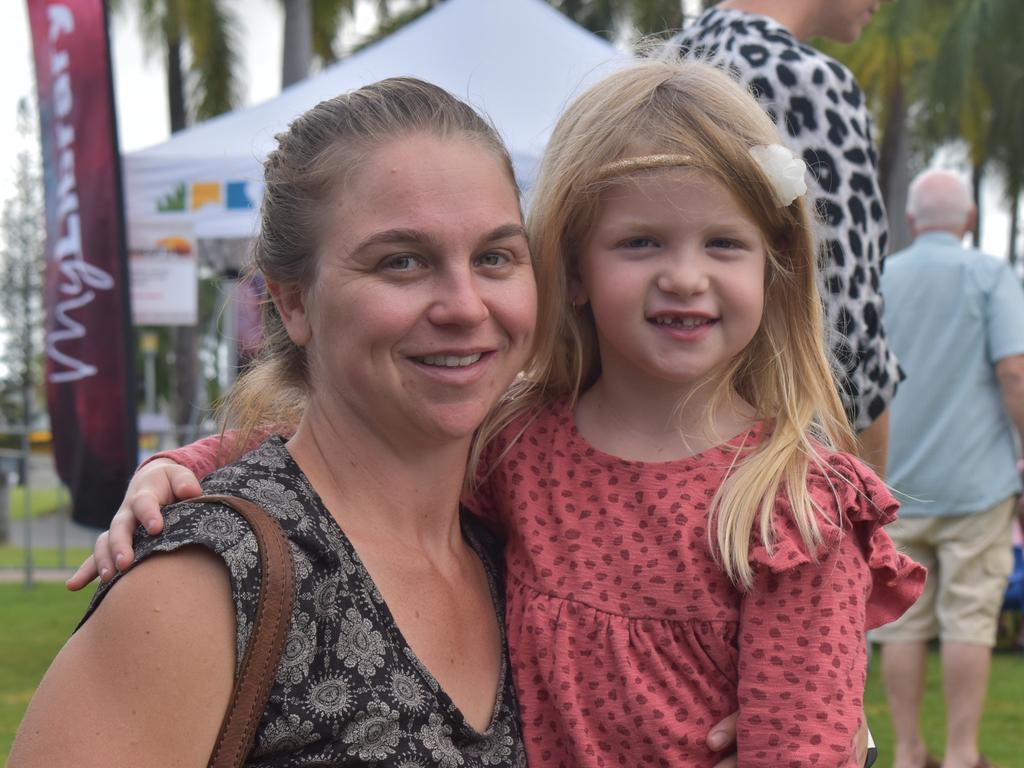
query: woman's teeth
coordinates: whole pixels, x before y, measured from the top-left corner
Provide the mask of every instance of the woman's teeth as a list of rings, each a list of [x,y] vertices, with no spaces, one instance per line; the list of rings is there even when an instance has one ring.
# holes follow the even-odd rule
[[[479,361],[482,355],[481,353],[477,353],[470,355],[461,357],[452,355],[432,355],[419,358],[420,362],[426,365],[452,368],[465,367]]]

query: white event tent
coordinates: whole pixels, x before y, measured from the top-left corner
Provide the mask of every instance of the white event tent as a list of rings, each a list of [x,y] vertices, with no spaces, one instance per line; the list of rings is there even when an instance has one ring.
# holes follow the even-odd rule
[[[250,238],[256,230],[262,175],[261,162],[274,146],[273,135],[285,129],[293,118],[324,99],[388,76],[413,75],[445,88],[491,117],[510,148],[520,181],[528,188],[555,120],[570,99],[586,86],[628,61],[628,57],[539,0],[449,0],[397,32],[262,103],[222,115],[177,134],[160,144],[124,155],[123,164],[129,239],[147,227],[182,227],[198,238]]]

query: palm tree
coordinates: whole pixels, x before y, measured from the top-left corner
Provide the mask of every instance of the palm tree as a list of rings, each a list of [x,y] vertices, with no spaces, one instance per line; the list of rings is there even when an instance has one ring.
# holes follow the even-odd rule
[[[237,20],[224,0],[134,0],[130,3],[137,9],[142,36],[150,51],[163,51],[166,58],[166,79],[172,133],[184,129],[193,119],[202,120],[232,109],[238,101],[238,76],[240,57],[236,36]],[[125,10],[130,0],[112,0],[111,6],[115,12]]]
[[[202,120],[229,110],[238,102],[238,71],[240,58],[235,33],[237,22],[224,0],[134,0],[133,4],[138,13],[142,36],[151,51],[163,51],[166,58],[166,81],[172,134],[182,130],[194,119]],[[198,328],[191,326],[180,326],[174,332],[175,372],[173,404],[173,416],[177,425],[192,424],[195,418],[198,371]],[[112,0],[114,12],[126,10],[126,0]]]
[[[880,183],[891,212],[904,208],[908,160],[914,154],[928,156],[944,143],[961,142],[966,146],[976,204],[980,208],[980,191],[985,174],[994,172],[1002,179],[1011,214],[1010,259],[1015,259],[1024,158],[1021,122],[1024,116],[1024,56],[1015,37],[1024,26],[1024,4],[1017,0],[906,0],[883,9],[858,42],[848,48],[825,44],[821,46],[848,65],[866,90],[880,129],[881,147],[879,161]],[[976,246],[980,235],[980,214],[974,236]],[[902,220],[893,216],[894,226]]]
[[[930,76],[921,118],[927,138],[932,142],[961,139],[967,144],[972,168],[972,177],[977,202],[983,176],[991,169],[1002,177],[1007,198],[1011,203],[1011,258],[1015,257],[1024,152],[1020,121],[1024,115],[1024,55],[1017,39],[1024,24],[1024,5],[1018,0],[942,0],[950,9],[950,21],[941,40]],[[979,242],[980,222],[975,232],[975,245]]]
[[[677,0],[633,0],[629,5],[631,26],[641,35],[657,35],[681,29],[684,25],[684,13],[683,4]]]
[[[878,176],[879,187],[890,213],[892,249],[897,249],[909,243],[910,235],[901,213],[905,208],[913,139],[909,117],[913,108],[923,97],[924,88],[920,75],[934,59],[943,25],[949,17],[937,11],[930,0],[904,0],[899,3],[882,8],[855,44],[846,46],[826,41],[815,41],[816,45],[848,66],[864,90],[875,117],[879,143]]]
[[[338,54],[335,48],[335,40],[345,17],[352,18],[355,12],[356,0],[281,0],[284,12],[284,39],[282,65],[282,89],[308,76],[315,56],[324,66],[337,60]],[[390,16],[388,0],[377,0],[377,11],[383,20]]]

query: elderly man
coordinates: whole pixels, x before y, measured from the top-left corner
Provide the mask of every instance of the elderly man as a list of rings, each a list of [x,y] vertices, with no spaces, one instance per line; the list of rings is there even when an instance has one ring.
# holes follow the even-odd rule
[[[888,482],[902,494],[901,518],[888,529],[896,543],[930,571],[924,595],[901,619],[876,632],[872,639],[883,644],[882,668],[896,736],[894,768],[940,766],[927,752],[918,723],[925,676],[926,642],[940,638],[947,719],[944,768],[972,768],[990,765],[979,753],[977,741],[1001,599],[1011,567],[1011,528],[1020,487],[1014,433],[1024,432],[1024,291],[1009,264],[960,245],[963,236],[973,228],[976,215],[967,183],[955,174],[934,169],[917,177],[910,187],[907,216],[916,241],[907,249],[890,257],[882,282],[889,338],[909,376],[892,406]]]
[[[858,432],[862,457],[881,473],[885,469],[889,419],[887,410],[902,374],[882,328],[882,299],[877,287],[888,236],[886,216],[878,183],[871,120],[864,97],[849,69],[804,42],[817,35],[848,44],[856,40],[879,6],[879,0],[724,0],[707,11],[669,43],[680,56],[701,59],[726,69],[748,86],[779,127],[790,148],[805,160],[812,172],[811,192],[822,224],[818,235],[827,252],[822,272],[822,290],[828,320],[834,331],[832,348],[837,363],[844,371],[841,393],[848,417]]]

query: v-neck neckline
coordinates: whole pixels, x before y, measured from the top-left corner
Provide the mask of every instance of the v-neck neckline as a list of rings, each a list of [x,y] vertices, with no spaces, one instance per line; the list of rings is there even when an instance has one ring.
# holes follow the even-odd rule
[[[471,725],[463,712],[407,641],[382,593],[377,586],[355,547],[337,520],[330,512],[320,495],[289,451],[282,436],[274,435],[275,440],[321,514],[335,530],[364,587],[370,594],[378,597],[377,603],[382,611],[382,617],[386,624],[397,654],[405,656],[429,688],[437,692],[438,697],[458,718],[463,728],[478,738],[485,738],[492,733],[506,704],[505,690],[510,672],[503,612],[501,608],[503,592],[496,581],[496,575],[485,553],[484,547],[467,523],[467,513],[460,504],[459,510],[461,531],[473,551],[480,560],[487,580],[492,606],[498,623],[501,659],[495,697],[487,728],[481,732]]]

